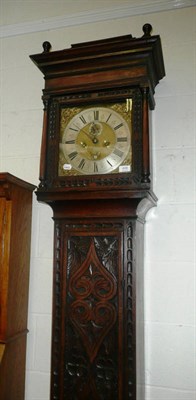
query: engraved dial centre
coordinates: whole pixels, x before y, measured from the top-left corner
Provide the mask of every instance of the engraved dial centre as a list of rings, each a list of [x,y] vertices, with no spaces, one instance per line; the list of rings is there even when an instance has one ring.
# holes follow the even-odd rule
[[[95,131],[92,130],[93,125],[91,123],[86,125],[84,129],[81,129],[79,133],[76,138],[76,148],[79,154],[83,157],[88,160],[101,160],[105,158],[111,154],[116,144],[116,137],[115,133],[111,127],[103,122],[95,125]],[[98,125],[99,131],[97,128]]]

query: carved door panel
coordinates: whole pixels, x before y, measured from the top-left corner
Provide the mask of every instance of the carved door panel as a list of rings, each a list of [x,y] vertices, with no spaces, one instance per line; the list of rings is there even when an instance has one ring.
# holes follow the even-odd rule
[[[129,230],[126,226],[126,236],[124,230],[124,222],[103,224],[98,223],[78,225],[67,224],[64,220],[56,222],[54,288],[53,344],[52,357],[52,378],[51,399],[70,400],[124,400],[132,397],[134,391],[134,376],[133,369],[134,358],[132,343],[133,339],[132,324],[133,318],[131,292],[132,278],[128,277],[127,269],[132,260],[129,254],[130,239],[127,235]],[[128,379],[126,385],[125,380],[131,371],[132,379],[130,390]],[[124,254],[123,247],[126,247],[126,258]],[[125,296],[125,292],[129,293],[130,299]],[[129,390],[131,397],[126,397]],[[124,260],[127,264],[124,270]],[[132,265],[129,272],[132,273]]]

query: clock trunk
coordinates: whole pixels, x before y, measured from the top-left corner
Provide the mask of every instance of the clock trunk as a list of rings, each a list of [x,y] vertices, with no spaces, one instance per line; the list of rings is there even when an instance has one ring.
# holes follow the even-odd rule
[[[53,206],[55,226],[54,253],[53,312],[51,389],[51,399],[72,400],[107,400],[144,399],[144,346],[143,281],[143,254],[144,216],[148,208],[154,205],[154,199],[149,197],[145,199],[136,199],[134,207],[130,200],[112,204],[106,200],[80,202],[80,211],[77,202],[63,204],[59,207]]]

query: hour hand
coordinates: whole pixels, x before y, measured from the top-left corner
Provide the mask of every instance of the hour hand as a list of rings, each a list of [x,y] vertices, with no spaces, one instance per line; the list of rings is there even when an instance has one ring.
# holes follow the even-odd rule
[[[82,129],[81,128],[81,132],[83,132],[94,144],[98,143],[98,139],[94,136],[91,135],[93,134],[88,133],[86,130]]]

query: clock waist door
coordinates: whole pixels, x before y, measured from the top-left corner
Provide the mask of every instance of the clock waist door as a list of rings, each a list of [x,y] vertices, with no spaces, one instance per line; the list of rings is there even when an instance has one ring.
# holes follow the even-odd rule
[[[134,219],[127,220],[119,219],[108,220],[104,218],[104,224],[97,219],[88,220],[70,221],[63,219],[55,219],[54,289],[52,363],[51,399],[68,400],[123,400],[131,398],[135,399],[135,344],[134,275],[132,258],[135,223]]]

